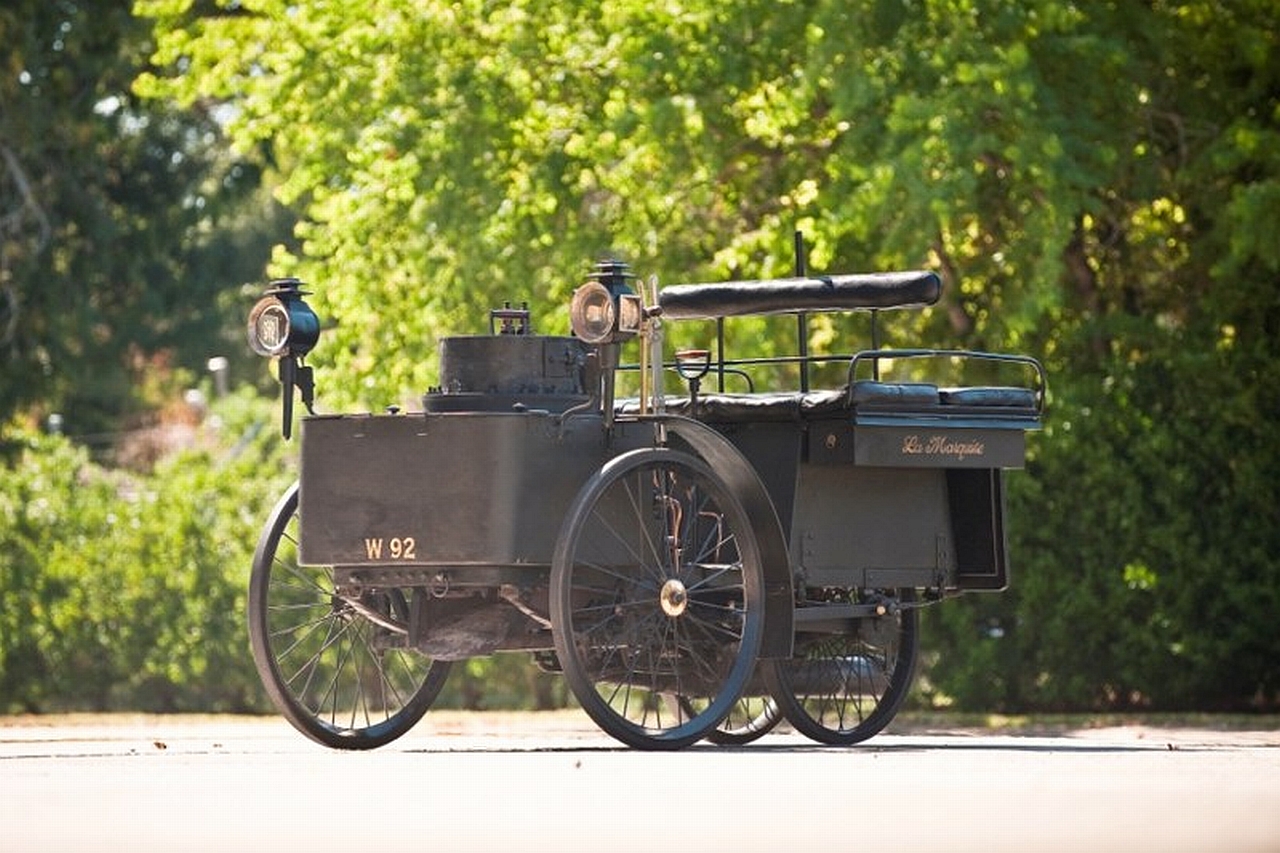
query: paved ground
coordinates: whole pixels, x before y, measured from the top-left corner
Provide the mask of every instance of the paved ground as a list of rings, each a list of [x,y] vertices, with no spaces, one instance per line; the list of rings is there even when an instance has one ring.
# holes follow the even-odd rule
[[[1280,851],[1280,732],[1124,727],[1018,735],[969,729],[913,728],[850,749],[823,748],[785,732],[737,749],[701,745],[673,755],[620,749],[580,714],[518,715],[431,713],[406,737],[375,753],[337,753],[315,746],[277,719],[137,717],[0,720],[0,851],[125,850],[375,850],[644,851],[973,850]]]

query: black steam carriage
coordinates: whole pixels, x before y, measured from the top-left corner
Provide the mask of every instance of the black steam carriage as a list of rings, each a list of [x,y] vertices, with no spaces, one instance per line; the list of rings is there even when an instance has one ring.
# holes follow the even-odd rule
[[[544,668],[562,672],[583,709],[610,735],[636,748],[679,748],[696,740],[744,744],[782,720],[820,743],[848,744],[873,736],[893,718],[911,683],[917,656],[918,607],[956,593],[1006,587],[1001,469],[1023,466],[1026,431],[1040,427],[1046,379],[1035,359],[991,353],[882,348],[874,328],[878,310],[934,303],[941,281],[931,271],[830,276],[634,288],[625,264],[605,261],[572,296],[572,336],[534,335],[525,309],[494,311],[488,335],[445,338],[440,345],[440,385],[425,394],[421,413],[311,415],[302,420],[301,481],[281,498],[264,530],[254,559],[249,596],[251,647],[266,689],[284,716],[305,735],[334,748],[373,748],[411,729],[437,696],[453,661],[505,651],[529,651]],[[295,388],[310,412],[313,380],[302,359],[318,338],[318,325],[294,279],[274,282],[249,318],[250,342],[260,354],[279,358],[288,437]],[[729,359],[725,352],[725,318],[784,313],[798,316],[799,354],[785,359]],[[854,354],[817,356],[806,352],[810,312],[870,312],[873,347]],[[663,358],[662,324],[680,319],[714,323],[716,347]],[[949,387],[885,376],[930,365],[986,375],[1015,374],[1014,384]],[[781,361],[799,374],[799,390],[759,392],[751,384],[751,370]],[[813,391],[808,380],[818,364],[841,364],[839,388]],[[640,371],[638,398],[615,399],[615,376],[624,368]],[[620,365],[621,344],[639,338],[640,365]],[[685,380],[679,395],[663,394],[664,375],[673,370]]]

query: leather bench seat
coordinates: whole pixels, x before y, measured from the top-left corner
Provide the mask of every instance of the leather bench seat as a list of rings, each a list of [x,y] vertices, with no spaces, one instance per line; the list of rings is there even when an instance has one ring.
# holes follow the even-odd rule
[[[908,414],[926,411],[945,415],[947,411],[994,409],[1034,412],[1036,408],[1035,393],[1029,389],[1014,387],[976,387],[940,389],[930,383],[894,383],[869,381],[855,381],[851,394],[843,389],[799,392],[735,393],[709,393],[698,396],[696,411],[692,411],[688,396],[668,396],[665,403],[667,413],[718,423],[794,422],[848,416],[853,410]],[[615,409],[618,414],[639,414],[639,400],[630,398],[617,401]]]
[[[797,392],[743,393],[711,393],[699,395],[695,412],[691,409],[689,397],[667,396],[665,403],[666,413],[719,423],[780,422],[799,422],[805,407],[805,397],[813,397],[810,406],[819,406],[837,412],[847,407],[847,395],[840,390],[803,395]],[[619,401],[616,410],[619,414],[638,414],[639,401],[633,398]]]

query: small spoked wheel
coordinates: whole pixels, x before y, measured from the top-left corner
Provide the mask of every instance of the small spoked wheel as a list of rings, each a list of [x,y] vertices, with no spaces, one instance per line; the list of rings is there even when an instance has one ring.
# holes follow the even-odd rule
[[[918,655],[918,610],[911,605],[916,598],[912,590],[897,591],[897,601],[904,606],[879,616],[857,619],[852,633],[803,633],[796,636],[794,656],[787,660],[763,662],[764,675],[776,702],[795,730],[816,741],[833,745],[847,745],[864,741],[881,731],[899,710],[909,691]]]
[[[693,743],[710,733],[730,712],[752,673],[762,634],[762,572],[758,546],[742,504],[705,462],[691,455],[664,447],[635,450],[612,459],[588,481],[571,506],[557,541],[552,567],[551,622],[556,651],[570,686],[585,711],[607,733],[627,745],[645,749],[676,749]]]
[[[750,743],[770,732],[784,718],[776,702],[770,696],[742,695],[732,706],[728,715],[713,729],[707,733],[706,740],[719,746],[738,746]],[[682,697],[671,697],[683,705],[683,712],[692,718],[705,701]]]
[[[248,601],[249,629],[254,661],[267,693],[282,715],[297,729],[320,744],[339,749],[372,749],[402,736],[420,719],[443,687],[450,664],[425,657],[406,646],[408,604],[401,589],[387,589],[346,600],[337,594],[329,567],[301,566],[298,561],[298,489],[295,484],[279,501],[262,533],[253,562]]]
[[[784,717],[776,702],[769,696],[742,695],[732,707],[729,713],[718,725],[707,734],[706,739],[714,744],[724,746],[738,746],[750,743],[771,732]]]

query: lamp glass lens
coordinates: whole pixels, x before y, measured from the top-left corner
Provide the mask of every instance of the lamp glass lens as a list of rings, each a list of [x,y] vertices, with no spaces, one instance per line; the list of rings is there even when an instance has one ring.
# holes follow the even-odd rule
[[[597,282],[589,282],[576,289],[571,304],[571,326],[575,334],[586,343],[594,344],[603,342],[609,339],[613,333],[616,313],[612,297],[607,289]]]
[[[271,357],[280,355],[287,349],[290,329],[289,315],[284,305],[274,298],[267,298],[260,301],[251,312],[249,320],[249,342],[252,349],[260,355]]]

